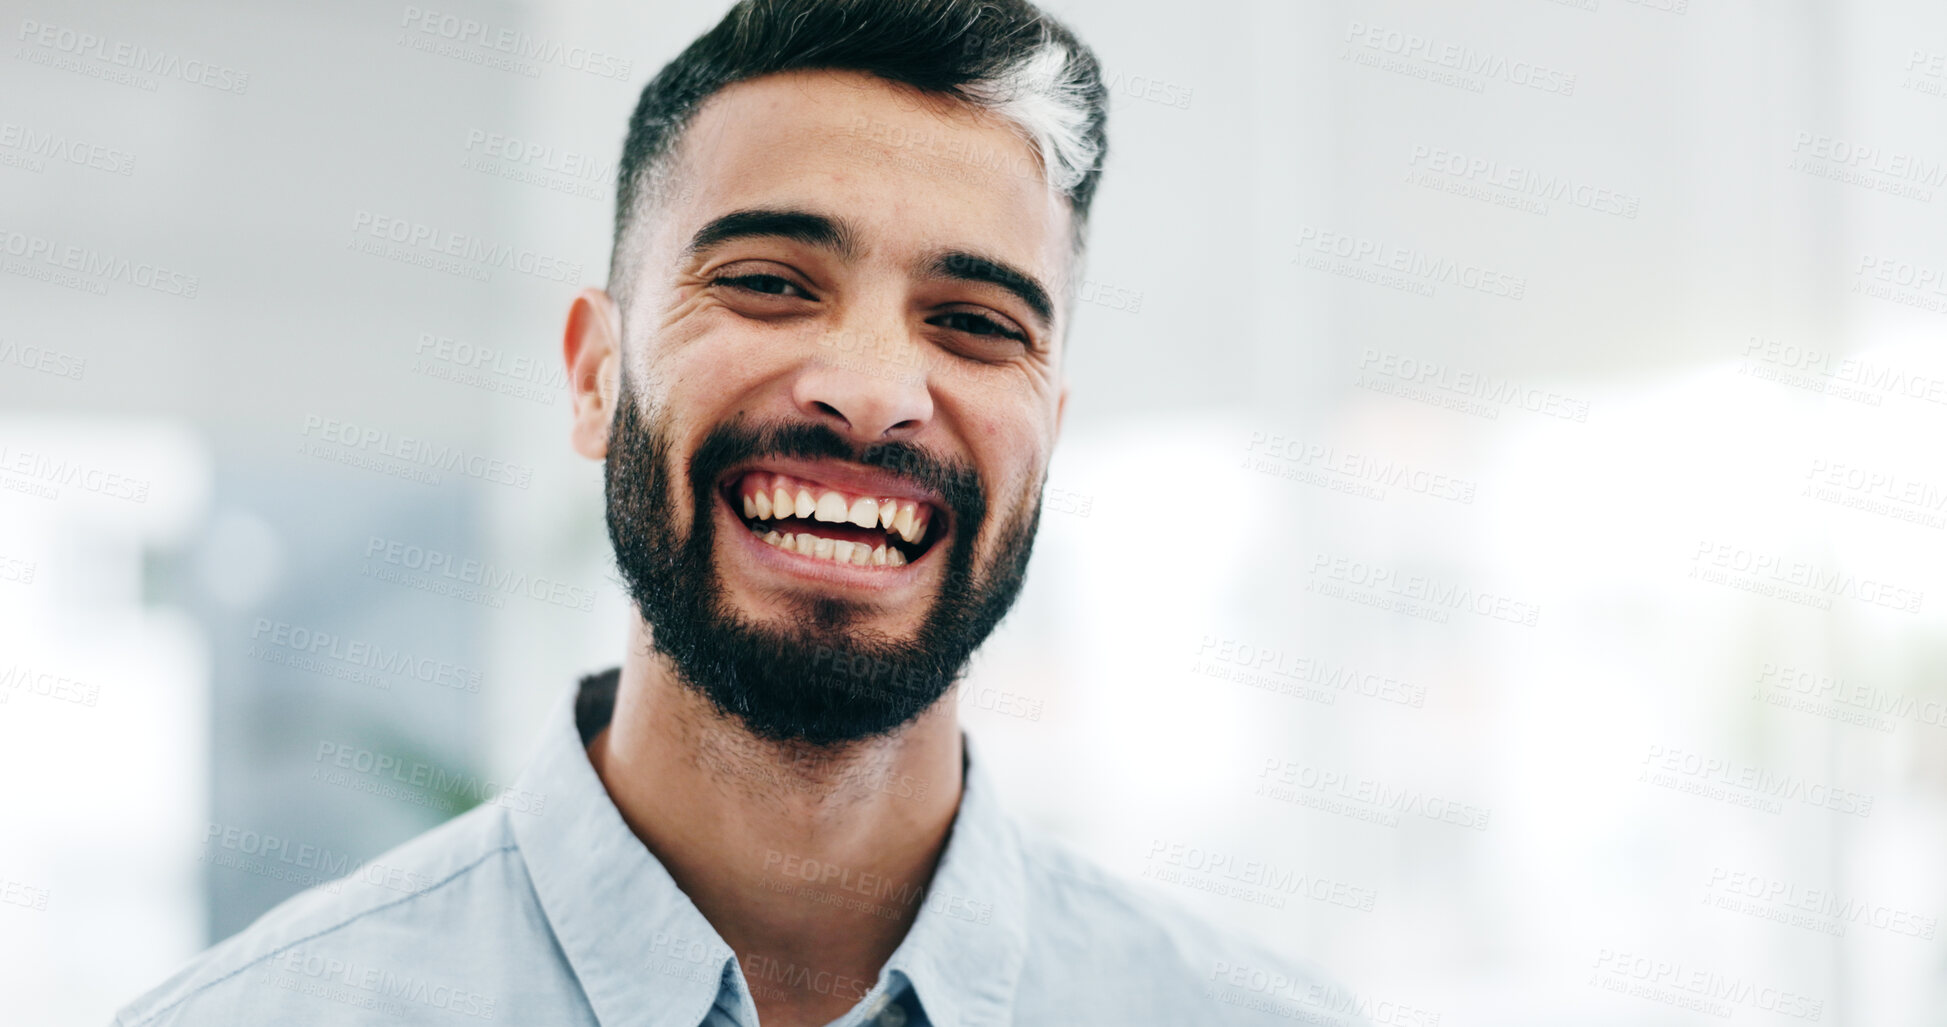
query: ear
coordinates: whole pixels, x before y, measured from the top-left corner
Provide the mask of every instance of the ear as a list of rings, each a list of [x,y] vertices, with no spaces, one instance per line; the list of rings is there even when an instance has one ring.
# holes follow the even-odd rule
[[[609,430],[618,399],[620,362],[622,358],[619,315],[613,299],[602,289],[590,287],[580,290],[570,307],[564,331],[563,352],[571,401],[571,442],[577,453],[594,461],[606,458]]]
[[[1063,375],[1057,403],[1055,431],[1055,438],[1059,440],[1065,415],[1065,410],[1070,394],[1070,387],[1065,375]]]

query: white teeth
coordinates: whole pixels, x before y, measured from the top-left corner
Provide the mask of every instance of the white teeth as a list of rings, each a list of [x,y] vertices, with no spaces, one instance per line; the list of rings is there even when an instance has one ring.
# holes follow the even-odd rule
[[[761,541],[774,547],[842,565],[865,566],[902,566],[908,562],[903,553],[886,545],[874,548],[862,543],[818,537],[808,532],[782,533],[773,530],[760,534]]]
[[[834,491],[827,490],[818,498],[813,514],[816,520],[827,522],[844,522],[848,517],[848,508],[842,496]]]
[[[813,519],[830,523],[849,523],[863,528],[879,527],[911,544],[926,537],[931,508],[907,499],[861,497],[850,500],[837,490],[823,489],[815,499],[809,485],[798,485],[779,475],[768,490],[758,488],[740,497],[745,517],[758,521],[791,518]],[[808,532],[782,532],[754,524],[752,529],[764,542],[781,549],[843,565],[900,567],[911,562],[905,553],[887,543],[875,547],[847,540],[827,538]]]
[[[899,529],[901,537],[910,543],[915,543],[925,536],[930,515],[924,507],[914,507],[911,523]]]

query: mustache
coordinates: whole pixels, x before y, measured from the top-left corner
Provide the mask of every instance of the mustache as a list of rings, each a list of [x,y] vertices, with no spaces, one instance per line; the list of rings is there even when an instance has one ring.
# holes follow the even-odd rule
[[[751,422],[740,417],[713,427],[690,460],[689,478],[701,512],[723,473],[740,462],[770,458],[811,460],[820,459],[844,460],[884,470],[940,497],[962,525],[979,526],[987,510],[986,492],[973,465],[951,459],[914,443],[894,441],[858,446],[827,425],[792,421]]]

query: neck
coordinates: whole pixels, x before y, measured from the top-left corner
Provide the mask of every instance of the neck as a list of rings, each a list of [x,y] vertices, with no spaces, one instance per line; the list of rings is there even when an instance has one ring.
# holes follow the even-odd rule
[[[912,925],[957,811],[961,790],[962,747],[951,693],[903,729],[888,736],[831,747],[759,739],[678,680],[666,660],[649,648],[647,627],[636,620],[610,723],[588,746],[590,760],[621,815],[739,958],[764,1023],[825,1023],[857,1004]],[[787,982],[805,977],[838,983],[816,992]],[[763,973],[772,966],[794,968],[791,975]]]

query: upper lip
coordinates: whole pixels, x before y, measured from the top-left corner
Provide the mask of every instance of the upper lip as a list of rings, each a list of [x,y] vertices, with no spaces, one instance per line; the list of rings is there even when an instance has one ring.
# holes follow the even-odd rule
[[[761,472],[781,474],[847,494],[906,500],[927,504],[940,514],[949,512],[938,493],[920,486],[910,479],[885,470],[848,462],[831,460],[763,459],[739,465],[725,475],[719,485],[727,485],[750,473]]]

